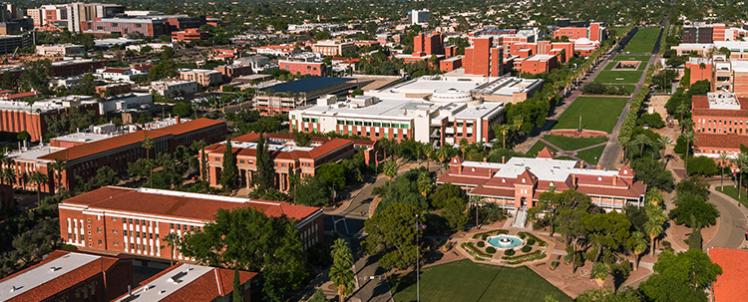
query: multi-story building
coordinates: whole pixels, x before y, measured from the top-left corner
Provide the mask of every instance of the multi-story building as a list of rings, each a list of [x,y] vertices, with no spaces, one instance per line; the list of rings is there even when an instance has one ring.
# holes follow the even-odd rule
[[[24,132],[28,133],[30,141],[39,141],[43,136],[46,130],[46,117],[57,115],[73,107],[78,107],[82,110],[96,110],[97,102],[93,97],[87,96],[67,96],[64,97],[42,100],[31,103],[24,101],[0,101],[0,131],[4,132],[19,133]]]
[[[172,42],[179,42],[190,43],[203,40],[208,38],[208,33],[204,32],[197,28],[188,28],[184,30],[172,32]]]
[[[606,39],[606,29],[602,23],[597,22],[593,22],[586,26],[565,26],[559,27],[554,30],[552,34],[553,38],[558,39],[565,37],[570,41],[574,42],[575,40],[582,39],[587,39],[591,41],[601,42]]]
[[[73,32],[81,32],[91,29],[95,20],[113,17],[124,12],[124,6],[115,4],[87,3],[77,2],[73,3],[54,5],[42,5],[41,7],[27,10],[27,15],[33,19],[34,26],[42,30],[59,30],[64,29]]]
[[[196,82],[192,81],[155,81],[150,84],[151,91],[152,91],[159,95],[171,98],[188,96],[192,95],[198,91],[198,86]]]
[[[85,54],[85,49],[82,45],[72,44],[57,44],[53,45],[36,45],[36,54],[42,56],[61,56],[65,57],[82,56]]]
[[[444,36],[440,33],[432,33],[428,34],[420,33],[414,37],[414,47],[412,52],[413,56],[421,56],[444,55]]]
[[[585,168],[583,163],[573,160],[554,159],[552,153],[546,148],[540,152],[536,158],[513,157],[505,163],[465,161],[457,156],[450,161],[448,170],[439,176],[437,182],[454,184],[468,190],[468,195],[480,198],[482,202],[493,203],[510,210],[519,210],[528,209],[538,205],[539,197],[543,192],[573,190],[588,195],[594,204],[606,210],[621,210],[629,205],[640,206],[644,205],[644,196],[646,192],[646,184],[635,180],[635,173],[630,167],[624,167],[618,170],[608,170],[592,168]]]
[[[56,192],[60,187],[70,190],[80,181],[85,181],[95,176],[98,169],[107,165],[118,173],[125,173],[128,163],[147,156],[154,157],[161,152],[172,151],[178,146],[191,144],[198,139],[209,144],[223,139],[227,133],[226,122],[204,118],[185,122],[178,118],[163,122],[147,125],[147,129],[124,134],[118,133],[103,135],[87,133],[80,134],[76,133],[60,138],[51,140],[49,144],[31,148],[22,148],[7,155],[12,160],[10,164],[18,177],[12,187],[23,190],[35,190],[39,189],[43,192]],[[22,175],[31,175],[38,171],[47,176],[48,182],[39,186],[27,182]],[[65,162],[65,169],[61,171],[54,171],[51,166],[57,161]],[[143,148],[143,143],[147,138],[151,141],[153,147],[149,150]]]
[[[696,22],[689,25],[684,25],[682,29],[681,39],[681,43],[712,43],[716,41],[726,41],[725,36],[726,28],[725,24],[708,24],[701,22]]]
[[[356,47],[352,42],[332,40],[322,40],[312,45],[312,52],[320,54],[324,56],[345,56],[355,53]]]
[[[346,95],[351,91],[361,87],[361,83],[354,79],[329,77],[308,77],[301,79],[274,85],[261,90],[254,96],[255,108],[265,114],[271,114],[286,113],[298,107],[305,106],[309,104],[313,104],[315,100],[322,96],[329,95]]]
[[[347,139],[337,138],[331,139],[320,137],[313,137],[309,146],[302,146],[297,144],[292,135],[276,133],[278,134],[262,134],[266,140],[267,148],[273,160],[275,173],[275,184],[277,189],[283,192],[289,192],[291,185],[291,178],[294,174],[299,175],[300,179],[314,176],[317,168],[324,163],[331,162],[351,156],[357,150],[353,149],[357,143],[360,147],[364,143]],[[253,177],[257,170],[256,153],[257,142],[261,135],[257,133],[250,133],[231,139],[232,151],[235,155],[239,174],[240,187],[253,188]],[[226,149],[226,142],[221,142],[204,148],[205,155],[201,154],[200,159],[206,158],[207,178],[211,187],[221,188],[220,180],[223,163],[223,156]],[[373,142],[365,142],[367,144],[364,156],[368,158],[373,147]]]
[[[278,56],[286,56],[290,55],[294,52],[296,48],[296,44],[280,44],[278,45],[268,45],[256,47],[252,47],[257,54],[267,55]]]
[[[224,82],[228,82],[237,77],[239,77],[253,74],[253,70],[251,65],[245,65],[235,61],[233,64],[227,65],[218,66],[213,69],[222,74]]]
[[[478,75],[484,76],[497,77],[503,74],[502,65],[502,49],[500,48],[493,47],[493,39],[490,37],[480,37],[478,38],[471,38],[472,45],[464,50],[464,55],[462,62],[465,74]]]
[[[91,30],[95,32],[102,32],[110,34],[116,34],[122,36],[126,36],[129,34],[139,34],[146,37],[155,37],[170,34],[169,25],[164,19],[142,17],[144,18],[132,18],[117,17],[113,18],[102,18],[94,21]]]
[[[724,153],[731,157],[735,157],[739,153],[741,145],[748,145],[748,100],[739,98],[735,94],[727,92],[716,92],[705,95],[697,95],[692,97],[692,105],[691,109],[694,133],[694,151],[696,155],[718,158],[720,154]]]
[[[223,75],[219,72],[214,70],[204,69],[179,69],[179,79],[183,81],[192,81],[203,87],[209,87],[218,85],[223,82]]]
[[[118,302],[145,302],[168,301],[231,301],[235,289],[234,280],[235,271],[231,269],[212,267],[192,264],[178,263],[141,282],[139,286],[132,289],[127,293],[111,301]],[[239,271],[238,289],[243,302],[250,302],[251,281],[258,273],[244,271]]]
[[[75,252],[56,250],[47,255],[42,261],[25,269],[0,279],[0,300],[10,302],[33,301],[90,301],[99,302],[110,301],[127,292],[133,279],[132,260],[114,257]]]
[[[167,260],[191,261],[168,243],[166,236],[172,234],[181,237],[190,232],[200,230],[208,223],[213,222],[219,210],[254,209],[269,217],[276,218],[285,217],[293,221],[299,232],[304,250],[313,246],[323,240],[323,213],[321,208],[271,201],[263,201],[244,198],[144,188],[131,188],[107,186],[72,197],[61,202],[58,206],[59,211],[60,235],[63,242],[75,246],[80,250],[111,254],[128,254],[139,257]]]
[[[34,32],[26,32],[21,34],[13,35],[0,35],[0,53],[4,54],[17,52],[19,49],[32,46],[34,45],[35,38]]]
[[[431,15],[430,11],[426,9],[421,9],[423,10],[411,10],[409,16],[411,26],[412,25],[423,25],[428,24]]]
[[[530,57],[519,62],[517,70],[521,73],[530,74],[541,74],[549,72],[552,69],[558,67],[558,61],[557,56],[553,55],[543,54],[539,54]]]

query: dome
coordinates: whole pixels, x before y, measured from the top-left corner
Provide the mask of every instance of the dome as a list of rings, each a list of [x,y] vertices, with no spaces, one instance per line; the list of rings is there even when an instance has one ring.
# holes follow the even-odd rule
[[[462,91],[455,89],[439,89],[435,90],[430,99],[433,103],[467,103],[472,101],[472,97],[470,91]]]

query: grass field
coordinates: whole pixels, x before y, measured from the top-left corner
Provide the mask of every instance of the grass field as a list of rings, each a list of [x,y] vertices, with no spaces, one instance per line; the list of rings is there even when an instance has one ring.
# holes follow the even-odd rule
[[[570,151],[580,149],[586,147],[599,144],[607,141],[606,137],[577,138],[571,137],[552,135],[547,135],[543,138],[550,143],[563,150]]]
[[[576,156],[591,165],[596,165],[600,159],[601,156],[605,148],[604,144],[603,146],[600,146],[586,150],[578,152],[577,152]]]
[[[721,192],[727,195],[736,200],[738,200],[737,195],[737,189],[735,186],[731,185],[726,185],[724,186],[724,190],[721,190],[719,185],[716,185],[716,189]],[[739,200],[743,205],[744,206],[748,207],[748,193],[744,192],[745,188],[741,188],[741,197]],[[730,181],[729,180],[725,180],[725,184],[730,183]]]
[[[634,36],[628,43],[624,49],[625,52],[634,53],[650,53],[653,51],[654,45],[657,40],[660,30],[660,28],[656,27],[649,27],[645,28],[640,28]]]
[[[623,54],[619,54],[610,61],[641,61],[645,64],[650,59],[650,55],[639,55]],[[645,68],[642,66],[640,66],[640,70],[641,69]]]
[[[638,70],[636,71],[621,71],[605,70],[601,71],[594,81],[594,82],[606,84],[629,84],[633,85],[639,82],[640,79],[643,72]]]
[[[572,301],[568,296],[526,267],[514,268],[509,268],[473,263],[467,260],[463,260],[434,267],[425,270],[421,273],[420,284],[420,297],[422,301],[476,302],[483,301],[521,302],[530,301],[543,301],[547,295],[551,295],[561,302]],[[406,286],[393,288],[395,301],[402,302],[416,301],[416,288],[415,279]]]
[[[553,129],[578,129],[580,116],[582,117],[582,128],[584,129],[604,131],[610,133],[614,127],[617,120],[626,103],[626,99],[622,98],[590,97],[583,96],[576,99],[564,112],[559,118]]]
[[[538,141],[530,148],[526,154],[526,155],[535,157],[546,145],[543,142],[539,141]],[[552,148],[550,149],[554,152],[558,150],[553,150]]]

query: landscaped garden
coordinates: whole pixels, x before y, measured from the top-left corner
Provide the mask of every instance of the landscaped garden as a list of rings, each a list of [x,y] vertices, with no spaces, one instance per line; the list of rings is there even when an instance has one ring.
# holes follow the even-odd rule
[[[717,191],[721,192],[727,195],[743,204],[743,206],[744,206],[748,207],[748,192],[744,192],[745,188],[741,188],[741,194],[740,198],[738,198],[737,189],[735,186],[731,185],[725,185],[724,188],[719,187],[721,186],[716,186]]]
[[[537,141],[526,153],[527,156],[530,156],[535,157],[545,146],[546,148],[546,144],[541,141]],[[552,150],[551,151],[555,152],[558,150],[554,150],[554,149],[550,147],[548,148]]]
[[[626,103],[626,99],[621,98],[597,97],[585,97],[583,96],[576,99],[564,112],[559,118],[553,129],[578,129],[580,122],[580,116],[582,117],[581,126],[582,129],[595,130],[603,131],[609,133],[613,130],[617,120]]]
[[[625,52],[634,53],[650,53],[652,52],[660,32],[660,27],[648,27],[646,28],[639,28],[633,38],[629,41],[624,49]]]
[[[596,147],[576,152],[576,156],[579,158],[583,160],[587,163],[591,165],[596,165],[600,159],[601,156],[605,148],[605,145],[604,145]]]
[[[420,276],[420,297],[422,301],[476,302],[481,301],[499,301],[508,302],[543,301],[546,296],[552,296],[559,302],[572,301],[572,299],[531,270],[525,267],[510,268],[474,263],[467,260],[463,260],[433,267],[423,270]],[[416,291],[415,276],[409,276],[408,280],[402,280],[397,284],[393,284],[394,297],[395,301],[416,301]]]

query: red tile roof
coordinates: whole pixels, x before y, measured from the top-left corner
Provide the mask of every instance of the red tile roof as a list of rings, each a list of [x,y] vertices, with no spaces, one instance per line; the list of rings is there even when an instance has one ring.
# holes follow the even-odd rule
[[[725,134],[717,134],[699,133],[694,134],[694,144],[696,148],[711,147],[739,150],[741,145],[748,146],[748,136]]]
[[[272,154],[273,158],[294,160],[303,159],[308,159],[319,160],[330,154],[353,145],[355,142],[349,139],[335,138],[313,137],[312,142],[320,145],[308,151],[296,150],[285,152],[276,151]],[[252,132],[231,139],[236,142],[254,142],[260,139],[260,134]],[[269,134],[264,134],[266,138],[287,141],[293,141],[294,139],[290,133],[271,133]],[[252,157],[256,156],[256,149],[252,148],[240,148],[234,147],[234,152],[239,155]],[[218,143],[213,145],[206,147],[206,151],[222,154],[225,150],[225,143]]]
[[[248,200],[244,202],[221,200],[222,196],[202,194],[191,194],[184,192],[154,190],[146,191],[128,188],[109,186],[75,196],[64,201],[65,205],[79,205],[94,209],[151,215],[210,222],[214,220],[215,216],[220,209],[231,210],[242,208],[253,208],[270,217],[279,217],[284,216],[296,221],[301,221],[321,211],[320,208],[300,205],[296,205],[284,202]],[[179,195],[166,193],[184,193]]]
[[[730,116],[734,117],[739,116],[745,117],[748,116],[748,100],[744,99],[738,99],[741,109],[737,110],[714,109],[710,109],[709,106],[708,97],[705,95],[696,95],[692,97],[692,115],[697,116],[701,115],[716,116]]]
[[[40,301],[48,299],[62,292],[107,270],[119,260],[116,258],[104,256],[99,256],[99,259],[83,265],[74,270],[60,276],[23,293],[12,298],[7,302],[16,301]],[[7,281],[14,277],[24,274],[31,270],[44,265],[58,258],[72,253],[68,251],[56,250],[48,254],[45,259],[38,263],[4,278],[0,279],[0,282]]]
[[[748,274],[748,251],[735,249],[723,248],[709,248],[708,253],[712,261],[719,265],[722,268],[723,272],[717,279],[713,286],[714,302],[722,302],[745,301],[748,296],[748,287],[745,279]]]
[[[40,159],[53,160],[58,159],[68,161],[77,159],[119,148],[142,143],[146,137],[151,139],[155,139],[170,135],[176,136],[218,125],[225,124],[225,121],[202,118],[195,120],[189,121],[155,130],[143,130],[106,139],[92,142],[75,146],[40,157]]]

